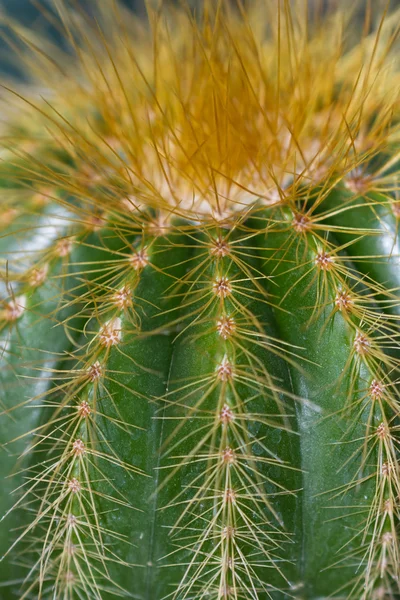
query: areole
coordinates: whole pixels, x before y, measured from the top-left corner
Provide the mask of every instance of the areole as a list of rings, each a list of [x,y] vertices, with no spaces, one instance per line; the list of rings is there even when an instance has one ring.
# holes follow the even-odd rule
[[[112,2],[97,7],[96,20],[53,0],[71,50],[68,54],[13,23],[15,42],[29,50],[20,54],[35,79],[31,86],[7,85],[8,117],[0,166],[0,243],[2,277],[0,406],[1,478],[1,599],[80,600],[131,597],[141,600],[394,599],[400,597],[399,458],[399,132],[398,12],[365,7],[365,26],[358,28],[343,2],[331,10],[313,9],[312,3],[259,1],[246,8],[239,2],[203,2],[199,15],[184,7],[148,7],[147,22]]]

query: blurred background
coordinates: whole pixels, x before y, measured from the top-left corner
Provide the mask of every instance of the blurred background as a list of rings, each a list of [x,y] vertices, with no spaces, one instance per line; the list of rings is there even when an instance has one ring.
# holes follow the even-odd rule
[[[39,6],[40,4],[56,16],[56,12],[52,5],[52,0],[0,0],[0,15],[5,14],[18,21],[25,26],[32,28],[38,33],[43,32],[62,45],[62,38],[57,30],[49,24],[48,20],[44,18]],[[21,75],[16,66],[16,62],[10,49],[9,44],[4,40],[4,35],[11,35],[8,29],[0,24],[0,74],[12,74],[20,77]],[[96,6],[101,2],[106,2],[110,0],[64,0],[64,4],[74,6],[92,13]],[[144,0],[118,0],[123,4],[134,10],[136,14],[145,13]]]
[[[39,4],[45,7],[52,15],[57,14],[53,6],[53,0],[0,0],[0,15],[5,14],[18,21],[25,26],[33,29],[38,33],[45,33],[62,46],[63,40],[56,28],[50,25],[41,12]],[[380,13],[387,6],[391,9],[400,8],[400,0],[346,0],[298,0],[288,0],[292,2],[313,8],[319,11],[336,6],[342,2],[348,7],[353,6],[356,20],[363,22],[366,11],[371,10],[376,14]],[[16,65],[17,61],[3,37],[10,34],[6,27],[0,23],[0,75],[7,75],[22,76]],[[94,12],[97,7],[113,0],[62,0],[65,6],[78,7],[90,13]],[[123,4],[133,9],[136,14],[145,13],[144,0],[118,0]],[[201,7],[203,0],[184,0],[188,4]],[[247,5],[261,0],[242,0],[243,4]],[[177,4],[183,0],[164,0],[166,3],[171,2]],[[278,4],[279,1],[283,4],[283,0],[263,0]],[[231,0],[234,5],[236,0]]]

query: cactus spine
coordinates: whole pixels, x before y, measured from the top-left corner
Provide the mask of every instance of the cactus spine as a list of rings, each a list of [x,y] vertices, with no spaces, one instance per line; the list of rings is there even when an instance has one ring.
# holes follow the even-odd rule
[[[4,85],[6,119],[0,167],[2,307],[0,313],[1,373],[1,598],[76,600],[134,597],[141,600],[394,599],[400,596],[398,385],[399,375],[399,124],[398,12],[366,6],[364,27],[358,30],[344,5],[322,12],[305,3],[259,1],[246,10],[241,4],[204,2],[196,19],[187,8],[148,8],[148,21],[141,21],[112,1],[98,7],[95,20],[59,0],[53,2],[71,49],[65,53],[13,22],[14,42],[34,79],[31,86]]]

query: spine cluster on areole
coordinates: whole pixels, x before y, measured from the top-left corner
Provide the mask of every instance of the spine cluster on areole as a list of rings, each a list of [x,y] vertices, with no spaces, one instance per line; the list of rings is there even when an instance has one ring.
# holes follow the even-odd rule
[[[251,233],[232,230],[204,242],[190,242],[201,258],[178,284],[180,299],[176,323],[185,322],[185,308],[193,309],[183,333],[195,340],[210,335],[213,367],[202,379],[194,377],[187,387],[199,387],[200,395],[193,407],[179,399],[180,390],[167,393],[162,402],[181,407],[180,421],[207,417],[204,433],[171,474],[192,460],[205,466],[186,487],[182,514],[171,530],[181,532],[195,513],[201,515],[202,527],[196,523],[194,538],[188,545],[192,552],[183,578],[173,595],[175,599],[216,593],[221,600],[235,600],[245,594],[256,599],[273,585],[257,572],[261,563],[274,566],[282,581],[288,583],[275,557],[289,536],[265,490],[267,480],[286,495],[292,492],[273,480],[259,465],[281,464],[280,457],[268,459],[267,434],[249,435],[253,424],[290,431],[284,416],[271,419],[251,410],[251,392],[271,396],[280,410],[279,385],[268,370],[269,366],[257,356],[258,349],[276,350],[286,361],[289,357],[277,339],[269,340],[251,304],[255,298],[268,304],[268,295],[261,291],[260,281],[268,282],[251,263]],[[103,476],[99,463],[105,460],[129,473],[141,475],[140,470],[120,460],[98,426],[98,418],[126,425],[101,411],[101,397],[107,394],[107,367],[111,353],[123,347],[123,332],[140,333],[133,298],[143,270],[151,264],[151,245],[141,244],[110,253],[109,284],[97,278],[95,264],[93,281],[81,296],[86,323],[83,329],[89,341],[78,341],[79,352],[70,351],[75,365],[66,378],[56,376],[56,386],[41,400],[53,409],[51,421],[33,430],[29,453],[41,451],[50,442],[55,448],[31,475],[17,506],[34,497],[38,502],[36,516],[12,546],[42,527],[46,532],[34,543],[41,548],[23,599],[38,588],[40,598],[50,578],[58,592],[80,590],[102,598],[98,575],[118,587],[108,576],[106,536],[123,541],[123,536],[103,529],[95,502],[97,494],[117,505],[129,506],[125,498],[110,482],[110,493],[97,490],[97,480]],[[338,497],[357,485],[375,485],[373,500],[360,518],[360,549],[356,557],[362,566],[350,594],[360,593],[364,600],[381,600],[399,579],[398,499],[400,493],[397,430],[394,420],[400,409],[393,374],[398,371],[398,360],[389,353],[397,339],[396,320],[387,315],[383,320],[375,298],[386,291],[376,283],[366,281],[342,258],[339,247],[319,234],[310,217],[296,212],[288,227],[297,238],[304,236],[309,254],[306,270],[318,284],[311,320],[327,314],[326,323],[340,315],[351,333],[351,351],[342,376],[350,380],[346,402],[338,418],[349,412],[364,416],[365,434],[362,440],[351,440],[351,430],[345,443],[353,443],[360,462],[352,480],[342,489],[324,491]],[[58,240],[23,276],[22,292],[5,303],[1,316],[3,328],[13,327],[29,307],[30,291],[39,290],[54,273],[54,260],[68,261],[79,233]],[[66,291],[65,305],[75,307],[78,287],[73,289],[71,302]],[[272,208],[268,223],[283,224]],[[259,442],[264,454],[256,457],[252,449]],[[171,504],[182,502],[179,493]],[[196,331],[199,322],[206,330]],[[89,303],[96,296],[95,307]],[[212,507],[201,512],[207,503]],[[305,260],[300,251],[299,262]]]
[[[390,349],[395,347],[398,338],[396,317],[381,313],[382,309],[376,302],[376,293],[390,297],[383,287],[355,273],[341,256],[336,247],[313,231],[312,221],[308,221],[307,232],[313,232],[317,249],[314,261],[318,274],[319,297],[324,299],[319,311],[332,307],[329,319],[335,319],[335,314],[339,312],[352,333],[352,349],[342,378],[348,377],[350,383],[346,402],[339,418],[348,414],[356,415],[358,419],[364,414],[365,434],[362,440],[348,438],[345,442],[355,444],[354,456],[360,456],[360,463],[353,477],[343,489],[330,491],[333,498],[344,495],[352,487],[373,485],[375,489],[371,503],[365,506],[360,518],[360,531],[357,536],[359,547],[356,557],[348,554],[346,548],[342,549],[343,557],[338,556],[338,565],[352,559],[361,566],[349,592],[350,597],[357,593],[364,600],[380,600],[397,591],[400,577],[399,562],[400,541],[398,536],[400,484],[399,472],[397,427],[394,421],[400,411],[400,407],[395,380],[399,365],[397,357],[390,354]],[[306,233],[293,224],[296,233]],[[364,287],[364,294],[357,290]],[[301,219],[297,216],[296,223]],[[354,385],[358,381],[363,383]]]
[[[50,419],[24,434],[29,443],[23,456],[29,463],[25,468],[28,478],[19,491],[19,497],[11,510],[27,506],[34,516],[8,550],[8,555],[20,542],[34,540],[28,551],[36,556],[20,599],[28,598],[34,593],[40,598],[45,597],[49,585],[57,597],[71,598],[81,594],[101,600],[102,588],[105,581],[118,593],[124,592],[121,587],[109,574],[109,561],[118,561],[104,539],[126,543],[126,535],[103,528],[98,507],[99,497],[113,506],[131,507],[123,492],[117,489],[104,473],[102,464],[107,463],[126,472],[127,476],[142,476],[140,469],[121,460],[106,437],[98,421],[109,421],[124,429],[130,428],[117,417],[103,411],[102,404],[107,396],[107,366],[110,355],[122,342],[122,317],[126,318],[129,330],[136,331],[136,317],[133,303],[134,291],[139,282],[141,270],[150,262],[146,249],[141,246],[108,253],[118,285],[105,288],[95,280],[99,275],[95,268],[91,283],[79,283],[73,271],[88,268],[78,254],[82,236],[80,227],[75,236],[60,237],[36,258],[26,272],[18,275],[24,294],[12,298],[6,302],[0,318],[4,328],[14,327],[25,312],[37,313],[40,300],[29,301],[33,291],[50,282],[54,314],[44,316],[59,326],[57,312],[67,307],[66,324],[82,310],[85,333],[65,355],[66,364],[61,361],[53,369],[53,386],[41,395],[20,403],[25,405],[41,403],[51,414]],[[90,309],[94,289],[99,294],[100,302]],[[44,455],[35,466],[29,465],[30,459]],[[16,406],[7,411],[12,418]],[[98,239],[97,243],[103,251],[102,244]]]
[[[241,563],[238,558],[234,540],[237,533],[237,515],[240,511],[240,491],[236,489],[236,483],[231,474],[240,467],[240,463],[243,459],[243,449],[237,448],[238,436],[235,432],[235,408],[238,409],[238,402],[233,400],[233,395],[230,389],[234,384],[235,368],[233,356],[231,356],[228,340],[232,340],[235,330],[235,322],[227,309],[225,300],[229,298],[233,291],[229,278],[223,275],[216,279],[213,285],[213,291],[219,299],[216,326],[217,332],[221,339],[220,346],[220,354],[223,358],[216,368],[216,378],[220,389],[214,419],[214,427],[220,429],[219,436],[219,444],[216,461],[215,485],[211,481],[210,490],[215,486],[217,496],[215,500],[215,514],[218,515],[213,529],[220,533],[220,548],[219,552],[221,564],[219,578],[216,582],[219,597],[225,600],[237,595],[238,580],[235,576],[236,562]],[[215,247],[211,251],[211,255],[218,260],[230,254],[230,248],[228,242],[218,238],[215,242]]]
[[[14,22],[10,41],[38,87],[6,85],[10,125],[1,136],[1,236],[7,257],[0,272],[10,293],[0,307],[0,358],[9,405],[0,411],[7,425],[23,408],[25,421],[4,447],[17,447],[15,510],[23,509],[29,523],[20,527],[8,552],[25,572],[20,599],[98,600],[131,592],[138,597],[175,600],[259,600],[292,597],[392,600],[400,593],[399,347],[398,276],[383,271],[394,248],[357,251],[357,239],[383,233],[388,241],[385,210],[397,219],[395,237],[398,245],[400,210],[398,164],[398,10],[348,9],[345,2],[295,2],[239,3],[206,1],[200,12],[149,6],[147,23],[119,8],[117,0],[88,16],[54,0],[64,34],[66,53]],[[8,271],[7,259],[26,234],[29,267]],[[54,215],[62,223],[57,237],[36,253],[38,239],[51,234]],[[363,29],[352,20],[358,11],[366,16]],[[363,217],[363,206],[369,203],[375,220]],[[354,199],[355,215],[341,222]],[[16,378],[30,382],[19,389]],[[20,231],[12,224],[22,216]]]
[[[285,427],[277,406],[285,402],[278,398],[279,386],[268,371],[268,364],[257,356],[258,350],[265,351],[274,347],[279,356],[285,352],[277,340],[272,343],[249,304],[257,297],[261,307],[267,299],[255,276],[256,268],[247,263],[252,251],[246,244],[247,233],[238,233],[232,228],[220,233],[206,233],[207,241],[198,240],[194,253],[199,255],[185,278],[188,294],[182,293],[181,309],[187,305],[196,307],[190,317],[192,322],[184,329],[192,356],[203,353],[201,343],[196,351],[196,341],[206,339],[210,348],[207,352],[210,371],[203,375],[195,372],[183,388],[168,392],[164,400],[166,404],[165,418],[178,418],[180,423],[164,443],[168,449],[165,455],[179,453],[178,435],[184,443],[192,438],[189,448],[185,445],[184,458],[175,461],[161,487],[165,486],[177,472],[195,462],[203,466],[188,478],[192,479],[171,501],[171,506],[183,504],[183,509],[177,521],[169,526],[176,546],[191,551],[184,575],[172,598],[206,597],[211,594],[222,600],[233,600],[244,595],[255,599],[272,590],[278,581],[285,586],[289,585],[275,557],[290,536],[266,491],[267,482],[276,489],[274,493],[283,495],[292,493],[284,484],[273,481],[268,474],[268,465],[284,469],[284,463],[269,446],[268,429]],[[268,397],[276,410],[275,419],[261,413],[268,403]],[[181,429],[184,421],[200,423],[190,432]],[[252,407],[252,400],[263,397],[258,414]],[[184,534],[186,526],[193,534],[188,541]],[[259,443],[262,455],[255,455],[253,449]],[[262,429],[264,433],[250,433],[252,427]],[[203,433],[194,438],[197,429]],[[273,578],[264,574],[273,571]]]
[[[107,565],[112,555],[104,540],[106,537],[126,543],[127,536],[103,528],[96,504],[96,497],[100,496],[112,506],[132,508],[123,491],[116,489],[110,479],[108,492],[99,489],[97,482],[106,477],[101,466],[102,461],[125,471],[128,476],[144,474],[135,465],[124,462],[116,453],[111,442],[105,438],[104,433],[97,423],[99,419],[112,421],[119,427],[129,430],[129,426],[102,409],[101,397],[107,396],[107,367],[111,353],[123,344],[123,331],[135,332],[136,320],[134,301],[134,292],[139,282],[142,269],[150,263],[146,248],[134,247],[115,259],[118,285],[114,291],[112,284],[94,313],[93,326],[89,322],[91,338],[80,358],[82,365],[77,374],[77,380],[70,383],[65,396],[75,402],[76,425],[68,436],[67,447],[69,451],[66,457],[68,500],[63,510],[67,523],[64,540],[64,551],[69,559],[60,561],[60,574],[56,578],[56,582],[64,576],[66,585],[76,592],[83,589],[101,599],[102,580],[110,583],[116,593],[125,593],[117,581],[111,579]],[[128,325],[121,323],[124,316]],[[76,556],[80,557],[81,565],[77,560]],[[60,594],[64,590],[61,583]],[[73,551],[71,556],[71,538]],[[91,559],[95,565],[91,568]]]

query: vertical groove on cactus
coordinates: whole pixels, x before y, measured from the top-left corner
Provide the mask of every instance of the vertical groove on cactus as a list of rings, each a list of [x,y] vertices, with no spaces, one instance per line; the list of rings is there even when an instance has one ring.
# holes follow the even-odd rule
[[[394,600],[400,596],[399,475],[399,111],[398,10],[358,3],[365,16],[362,28],[343,1],[317,9],[311,2],[203,2],[198,13],[184,7],[147,5],[147,20],[135,16],[115,2],[93,3],[94,18],[65,0],[54,0],[55,22],[65,37],[65,51],[4,16],[13,33],[10,41],[31,79],[28,85],[5,81],[1,97],[6,119],[1,134],[0,177],[0,477],[0,597],[5,600],[104,600],[127,596],[143,600],[279,600],[283,599]]]

